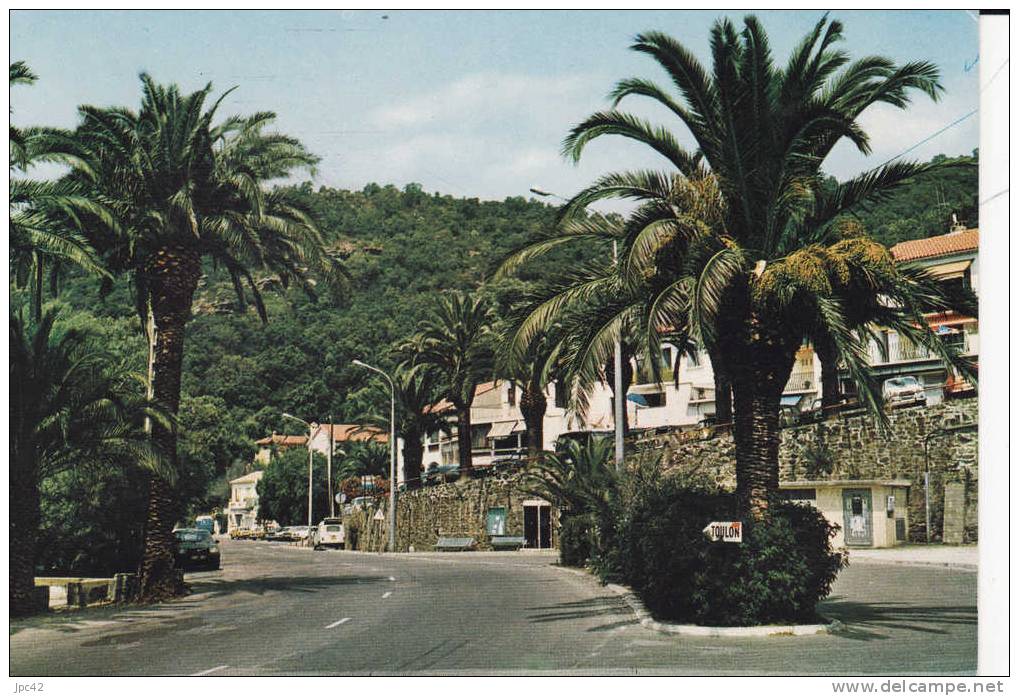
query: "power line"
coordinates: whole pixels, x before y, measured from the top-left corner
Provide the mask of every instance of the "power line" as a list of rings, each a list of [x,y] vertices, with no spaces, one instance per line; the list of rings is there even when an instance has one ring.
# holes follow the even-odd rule
[[[893,161],[898,159],[931,140],[942,133],[964,121],[975,114],[979,112],[979,108],[976,108],[918,142],[895,156],[890,158],[873,169],[878,169]]]

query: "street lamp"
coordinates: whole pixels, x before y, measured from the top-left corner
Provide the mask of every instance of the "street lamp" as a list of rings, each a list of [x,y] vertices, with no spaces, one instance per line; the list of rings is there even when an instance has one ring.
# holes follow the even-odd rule
[[[622,384],[622,354],[620,337],[617,336],[614,343],[614,415],[615,447],[615,460],[617,471],[622,471],[624,456],[623,427],[622,429],[625,402]],[[568,199],[554,193],[546,191],[538,187],[530,187],[529,192],[541,197],[553,197],[568,202]],[[614,238],[612,249],[612,261],[614,267],[618,264],[617,242]]]
[[[390,457],[390,486],[389,505],[390,509],[389,522],[389,551],[396,552],[396,488],[397,484],[396,473],[396,439],[395,416],[395,386],[388,374],[382,370],[355,359],[351,363],[382,375],[389,384],[391,395],[390,433],[389,439]]]
[[[312,427],[310,423],[288,413],[283,413],[282,416],[304,424],[308,429],[309,434],[308,439],[308,518],[309,538],[310,538],[313,522],[312,494],[313,472],[313,453],[311,440],[313,435],[312,431]]]

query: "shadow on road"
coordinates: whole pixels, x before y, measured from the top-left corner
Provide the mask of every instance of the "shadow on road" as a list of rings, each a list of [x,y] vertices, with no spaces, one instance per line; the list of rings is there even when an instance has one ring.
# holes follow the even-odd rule
[[[381,576],[306,576],[296,577],[278,576],[247,578],[240,580],[232,580],[215,577],[188,578],[191,594],[159,604],[128,604],[97,606],[84,609],[44,614],[10,621],[9,636],[30,628],[48,629],[66,633],[75,633],[97,626],[96,622],[111,624],[149,619],[167,619],[164,624],[168,630],[186,629],[199,624],[187,623],[199,620],[171,617],[166,615],[202,605],[210,599],[242,593],[257,595],[292,592],[313,593],[325,588],[386,582],[389,578]]]
[[[638,623],[632,612],[618,598],[611,597],[598,597],[588,599],[561,603],[547,606],[531,607],[530,610],[536,612],[527,617],[531,623],[542,623],[597,618],[618,619],[609,623],[604,623],[587,629],[587,631],[606,631],[621,626]]]
[[[827,617],[840,620],[847,628],[837,635],[846,638],[865,641],[886,639],[891,637],[879,629],[896,629],[931,634],[949,634],[947,630],[938,626],[953,625],[977,625],[977,607],[973,605],[943,606],[926,606],[902,602],[871,602],[867,603],[851,601],[835,596],[821,603],[818,608],[819,613]]]

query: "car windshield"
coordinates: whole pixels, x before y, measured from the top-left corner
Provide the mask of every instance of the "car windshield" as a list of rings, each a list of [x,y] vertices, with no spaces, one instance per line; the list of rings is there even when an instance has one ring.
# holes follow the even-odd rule
[[[896,387],[913,386],[917,385],[917,380],[913,377],[903,377],[901,378],[894,378],[887,381],[887,384]]]

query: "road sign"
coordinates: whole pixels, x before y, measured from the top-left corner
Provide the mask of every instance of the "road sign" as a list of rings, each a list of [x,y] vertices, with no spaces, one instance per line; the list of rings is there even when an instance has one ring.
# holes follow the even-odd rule
[[[346,499],[346,495],[342,492],[335,495],[335,499],[336,503],[341,504],[345,503]]]
[[[713,542],[721,541],[731,543],[742,543],[742,523],[739,521],[716,521],[710,523],[702,530],[709,540]]]
[[[381,508],[375,513],[374,518],[374,520],[380,521],[385,519],[385,516]]]

